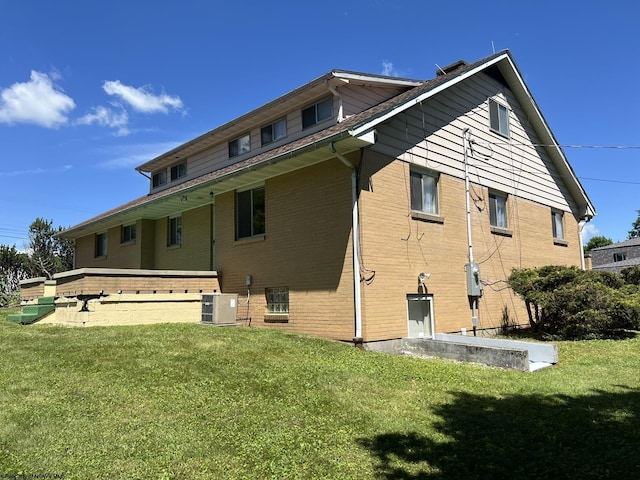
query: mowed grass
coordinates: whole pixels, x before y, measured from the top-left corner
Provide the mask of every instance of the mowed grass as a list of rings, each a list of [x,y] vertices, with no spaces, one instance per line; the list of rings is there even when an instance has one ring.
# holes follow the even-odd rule
[[[74,479],[288,479],[299,479],[612,478],[640,478],[640,339],[560,343],[560,364],[532,374],[436,359],[420,359],[366,352],[335,342],[255,328],[221,328],[184,324],[77,329],[37,326],[24,327],[7,323],[0,313],[0,476],[35,476]]]

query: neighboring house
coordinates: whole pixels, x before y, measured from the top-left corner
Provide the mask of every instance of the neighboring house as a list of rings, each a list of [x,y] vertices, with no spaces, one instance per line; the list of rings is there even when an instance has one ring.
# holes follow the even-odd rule
[[[640,238],[635,238],[603,247],[595,248],[590,251],[593,270],[602,270],[620,273],[622,269],[632,266],[640,266]]]
[[[334,70],[277,99],[196,138],[136,168],[149,177],[150,193],[64,231],[61,236],[76,240],[76,269],[94,274],[103,268],[116,278],[120,269],[138,269],[147,275],[149,271],[218,271],[217,286],[224,294],[238,294],[238,316],[250,318],[253,326],[269,326],[349,341],[366,342],[471,329],[475,323],[480,330],[499,326],[505,307],[513,321],[528,322],[522,303],[504,282],[514,268],[550,264],[581,265],[581,226],[596,213],[507,50],[469,64],[461,61],[439,70],[434,80],[422,81]],[[114,291],[94,286],[105,299]],[[150,293],[142,280],[136,293]],[[471,253],[476,267],[467,267]]]

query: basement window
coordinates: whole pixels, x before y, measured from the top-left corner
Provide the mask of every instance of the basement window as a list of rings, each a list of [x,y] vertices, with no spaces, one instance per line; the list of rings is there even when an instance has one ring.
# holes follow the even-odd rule
[[[489,99],[489,112],[490,126],[491,130],[504,136],[509,137],[509,119],[508,110],[506,106],[492,99]]]
[[[319,102],[302,110],[302,128],[306,129],[332,117],[332,97],[327,97]]]
[[[264,319],[265,322],[270,323],[288,323],[289,307],[289,287],[277,287],[275,288],[266,288],[265,292],[267,307]]]

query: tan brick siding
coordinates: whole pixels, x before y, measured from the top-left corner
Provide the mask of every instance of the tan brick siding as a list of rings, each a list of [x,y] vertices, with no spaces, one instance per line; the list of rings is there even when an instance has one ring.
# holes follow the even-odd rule
[[[239,316],[251,316],[253,325],[271,327],[320,335],[333,338],[350,340],[354,337],[353,290],[351,232],[351,171],[338,160],[332,160],[268,180],[265,185],[266,236],[245,240],[235,241],[234,192],[216,196],[216,236],[217,268],[221,273],[222,292],[239,294]],[[266,305],[265,292],[266,287],[288,287],[290,307],[288,323],[264,323]],[[253,280],[248,315],[246,306],[247,292],[245,280],[247,275],[251,275]]]
[[[398,161],[385,161],[378,157],[365,164],[367,190],[361,193],[362,266],[376,274],[371,283],[363,286],[364,338],[369,341],[407,336],[407,317],[406,294],[419,292],[418,273],[423,272],[432,274],[426,282],[428,293],[434,296],[434,312],[436,332],[458,331],[463,327],[471,330],[471,314],[467,294],[465,265],[468,261],[468,251],[464,181],[445,175],[440,175],[440,214],[445,223],[434,223],[413,219],[410,210],[409,164]],[[473,184],[473,196],[484,199],[471,202],[474,260],[480,263],[481,278],[487,283],[479,307],[480,328],[489,328],[499,325],[502,309],[506,304],[513,319],[526,324],[527,319],[522,303],[506,286],[505,280],[513,268],[550,264],[580,265],[580,256],[577,220],[568,212],[564,213],[566,246],[553,245],[550,207],[512,196],[508,198],[509,227],[513,230],[512,238],[491,233],[487,189]]]

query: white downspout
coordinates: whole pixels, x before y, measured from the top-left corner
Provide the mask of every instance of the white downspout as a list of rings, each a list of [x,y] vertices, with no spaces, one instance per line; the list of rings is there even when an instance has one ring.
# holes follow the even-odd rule
[[[340,153],[336,151],[333,142],[329,142],[329,148],[334,155],[348,167],[351,169],[352,195],[352,233],[353,255],[354,297],[355,325],[355,334],[354,341],[360,343],[362,340],[362,322],[361,291],[360,257],[359,246],[360,242],[359,233],[359,225],[358,210],[359,212],[357,189],[357,174],[355,165],[353,164]]]
[[[586,269],[584,252],[583,237],[583,230],[586,224],[591,220],[587,217],[580,220],[578,224],[579,241],[580,247],[581,264],[581,268],[583,271]]]

